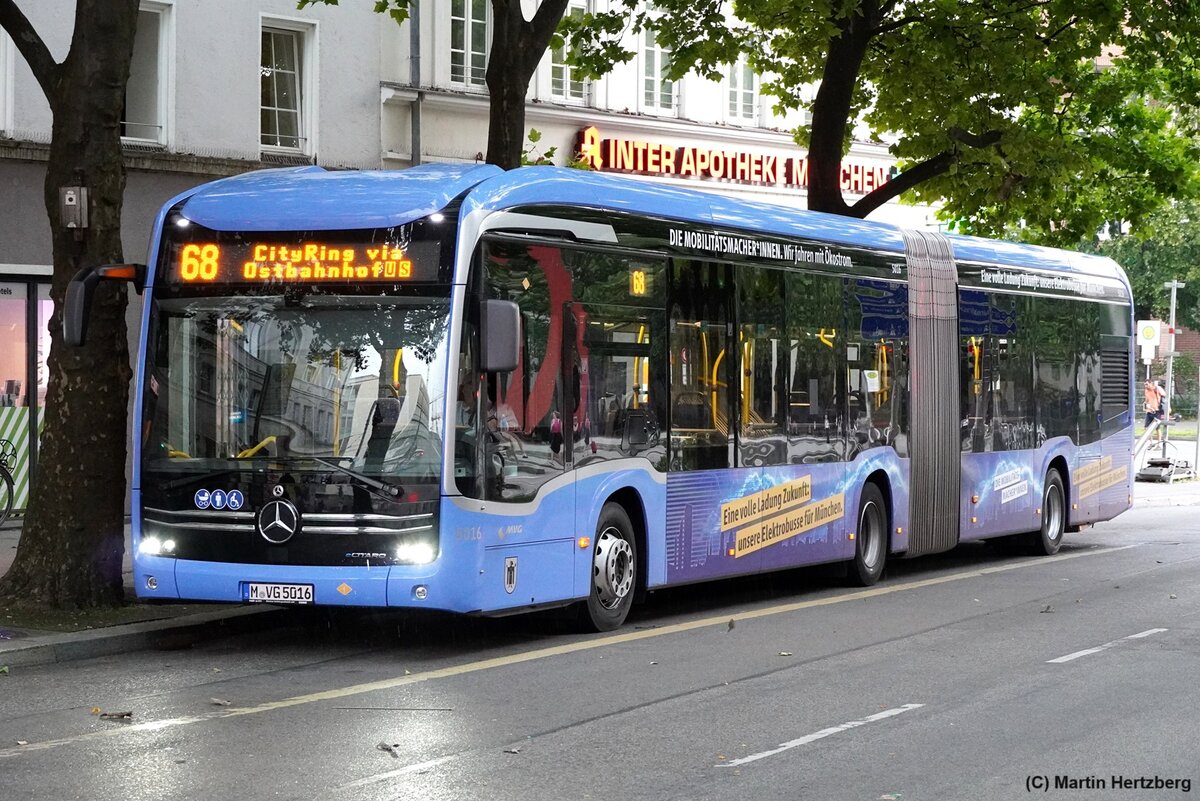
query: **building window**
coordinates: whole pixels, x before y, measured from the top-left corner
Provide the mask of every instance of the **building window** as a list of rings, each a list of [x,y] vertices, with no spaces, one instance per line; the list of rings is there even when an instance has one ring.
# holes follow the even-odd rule
[[[676,108],[676,99],[675,82],[665,78],[665,63],[669,58],[671,52],[658,45],[653,30],[644,30],[643,35],[643,108],[647,110],[670,112],[674,112]]]
[[[551,71],[551,96],[559,101],[582,103],[587,101],[588,82],[576,76],[575,71],[567,62],[567,51],[565,46],[552,50]],[[565,14],[574,19],[582,18],[587,12],[587,0],[572,0]]]
[[[144,3],[139,13],[129,77],[126,87],[121,122],[121,136],[129,140],[167,145],[168,74],[170,62],[169,53],[168,22],[169,6],[156,3]]]
[[[304,37],[301,31],[263,27],[261,37],[261,92],[260,141],[264,147],[304,150],[307,145],[305,130],[302,65]]]
[[[451,82],[470,87],[484,87],[486,83],[486,69],[490,38],[488,19],[488,0],[451,0]]]
[[[759,86],[758,77],[751,68],[744,55],[728,67],[728,99],[727,110],[729,119],[735,121],[757,122],[759,118]]]

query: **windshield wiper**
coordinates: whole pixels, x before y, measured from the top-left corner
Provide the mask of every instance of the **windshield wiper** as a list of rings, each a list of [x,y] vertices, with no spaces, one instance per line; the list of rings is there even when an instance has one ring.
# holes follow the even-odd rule
[[[391,485],[341,465],[336,462],[319,457],[307,457],[318,463],[332,468],[352,477],[368,488],[373,488],[394,498],[400,495],[402,488]]]

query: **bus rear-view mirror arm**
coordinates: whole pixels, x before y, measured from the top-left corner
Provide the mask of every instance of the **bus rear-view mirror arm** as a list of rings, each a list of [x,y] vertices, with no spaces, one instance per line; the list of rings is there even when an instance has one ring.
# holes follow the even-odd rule
[[[493,299],[489,299],[482,302],[480,310],[480,369],[484,372],[508,372],[514,370],[519,363],[520,331],[520,310],[516,302]]]
[[[64,340],[71,346],[82,346],[85,342],[92,301],[96,286],[103,280],[131,281],[139,295],[145,287],[146,266],[141,264],[111,264],[82,268],[68,284],[63,319]]]

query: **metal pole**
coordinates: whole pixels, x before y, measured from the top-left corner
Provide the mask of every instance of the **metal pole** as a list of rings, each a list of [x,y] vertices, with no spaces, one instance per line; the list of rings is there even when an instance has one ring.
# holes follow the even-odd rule
[[[1170,348],[1167,353],[1167,373],[1166,396],[1163,402],[1164,420],[1165,426],[1163,435],[1162,458],[1166,459],[1169,437],[1171,416],[1171,400],[1173,396],[1173,362],[1175,354],[1174,347],[1175,343],[1174,334],[1175,330],[1177,289],[1185,287],[1185,283],[1173,280],[1164,284],[1164,287],[1170,289],[1170,307],[1168,327],[1168,333],[1171,338],[1170,343]]]

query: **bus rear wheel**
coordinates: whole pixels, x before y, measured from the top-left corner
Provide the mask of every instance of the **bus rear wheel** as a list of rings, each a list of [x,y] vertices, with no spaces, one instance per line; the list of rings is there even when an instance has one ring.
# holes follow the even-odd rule
[[[591,583],[589,597],[581,609],[581,622],[586,629],[599,632],[611,631],[621,626],[629,613],[637,586],[637,544],[633,526],[625,509],[617,503],[607,503],[600,513],[592,548]]]
[[[856,537],[856,549],[855,556],[849,570],[848,579],[854,586],[870,586],[876,583],[881,576],[886,562],[888,546],[888,512],[883,494],[875,483],[866,483],[861,491]]]
[[[1026,541],[1027,550],[1034,555],[1052,555],[1058,552],[1062,543],[1066,524],[1066,496],[1061,476],[1057,468],[1049,468],[1044,483],[1042,506],[1042,524],[1039,530],[1028,533]]]

